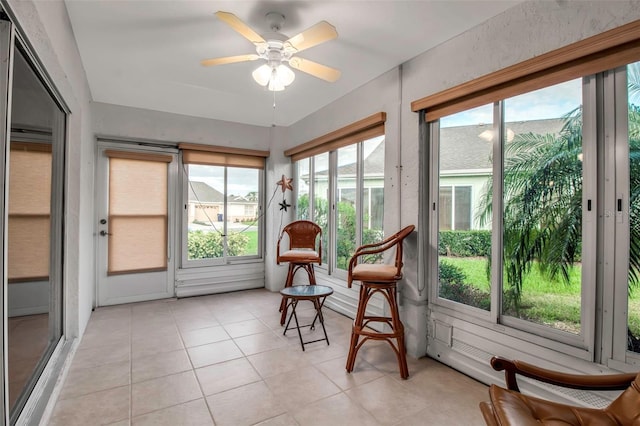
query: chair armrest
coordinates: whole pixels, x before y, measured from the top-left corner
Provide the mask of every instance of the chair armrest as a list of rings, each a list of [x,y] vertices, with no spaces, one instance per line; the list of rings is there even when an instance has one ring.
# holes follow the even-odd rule
[[[505,371],[505,379],[508,389],[519,392],[516,376],[518,374],[546,383],[573,389],[594,390],[623,390],[629,387],[636,377],[636,373],[625,373],[602,375],[570,374],[541,368],[525,362],[516,360],[510,360],[500,357],[493,357],[491,360],[492,367],[497,371]]]

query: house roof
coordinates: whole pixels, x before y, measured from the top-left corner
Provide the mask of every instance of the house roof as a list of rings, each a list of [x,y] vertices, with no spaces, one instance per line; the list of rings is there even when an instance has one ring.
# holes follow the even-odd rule
[[[224,196],[222,193],[203,182],[197,181],[189,181],[189,191],[188,200],[190,201],[212,203],[222,203],[224,200]]]
[[[483,132],[492,130],[492,125],[488,124],[476,124],[478,125],[448,127],[440,129],[440,171],[491,169],[492,165],[491,161],[492,153],[491,141],[480,136]],[[545,134],[551,133],[558,134],[564,123],[564,119],[546,119],[544,120],[535,120],[511,122],[505,124],[507,131],[512,131],[515,135],[524,133]]]

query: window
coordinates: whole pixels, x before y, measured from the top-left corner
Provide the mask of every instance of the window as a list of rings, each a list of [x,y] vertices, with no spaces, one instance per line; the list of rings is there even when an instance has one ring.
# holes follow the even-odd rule
[[[185,235],[183,246],[183,266],[201,266],[223,264],[233,260],[257,258],[261,256],[260,242],[262,237],[262,216],[264,161],[265,153],[253,151],[235,150],[225,153],[225,148],[207,147],[185,144],[181,144],[185,182]]]
[[[298,186],[296,209],[297,218],[311,220],[319,224],[323,230],[323,267],[327,268],[330,274],[347,269],[349,260],[359,245],[378,241],[383,238],[384,192],[384,135],[373,138],[300,160],[295,162]]]
[[[380,112],[284,152],[291,157],[296,175],[296,218],[315,221],[323,229],[323,263],[320,269],[326,269],[329,274],[344,276],[349,260],[359,245],[378,241],[383,238],[384,206],[384,180],[385,148],[384,125],[386,114]]]
[[[439,198],[440,210],[439,218],[440,230],[470,230],[472,225],[471,210],[471,186],[441,186]]]
[[[421,111],[421,121],[429,125],[423,141],[430,149],[423,152],[430,184],[422,205],[430,211],[424,218],[430,227],[429,246],[438,245],[437,255],[428,249],[426,273],[433,284],[430,303],[437,318],[464,331],[466,324],[480,325],[476,336],[486,337],[502,348],[520,350],[519,341],[532,343],[528,355],[556,352],[621,370],[636,369],[640,362],[640,317],[638,313],[640,270],[638,181],[638,127],[638,46],[640,24],[636,21],[429,96],[412,103],[413,111]],[[469,178],[484,171],[459,161],[459,170],[447,163],[466,147],[465,128],[478,142],[488,141],[484,157],[490,170],[481,193],[471,181],[472,228],[463,239],[456,227],[454,183],[448,180],[462,174]],[[483,242],[471,235],[489,230],[489,238]]]

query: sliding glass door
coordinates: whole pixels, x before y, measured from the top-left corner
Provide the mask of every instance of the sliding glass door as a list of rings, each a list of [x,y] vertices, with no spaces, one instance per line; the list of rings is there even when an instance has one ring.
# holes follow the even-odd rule
[[[25,409],[36,386],[44,386],[41,377],[63,336],[63,226],[64,152],[66,132],[66,112],[29,51],[4,13],[4,20],[0,20],[0,120],[0,160],[3,166],[0,178],[4,202],[0,207],[3,219],[1,248],[3,256],[1,317],[4,325],[2,356],[4,368],[0,369],[4,385],[0,390],[6,404],[0,404],[2,423],[15,424],[23,411],[33,413],[34,403],[29,410]]]

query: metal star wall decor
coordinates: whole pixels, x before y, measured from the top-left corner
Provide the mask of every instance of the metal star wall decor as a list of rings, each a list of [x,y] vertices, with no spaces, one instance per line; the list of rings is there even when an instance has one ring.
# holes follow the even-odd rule
[[[282,192],[284,193],[287,189],[289,190],[293,190],[292,183],[293,178],[287,178],[283,173],[281,180],[277,182],[277,185],[281,186]]]
[[[280,208],[280,210],[284,210],[286,212],[288,207],[291,207],[291,205],[287,203],[286,199],[283,198],[283,200],[280,204],[279,202]]]

